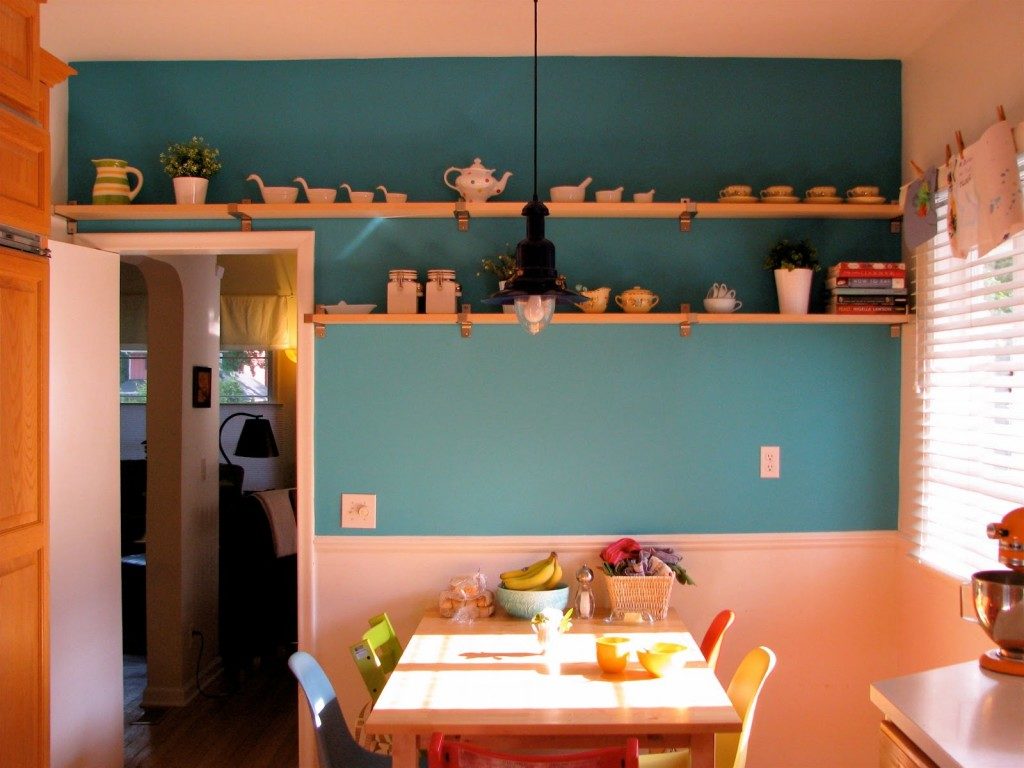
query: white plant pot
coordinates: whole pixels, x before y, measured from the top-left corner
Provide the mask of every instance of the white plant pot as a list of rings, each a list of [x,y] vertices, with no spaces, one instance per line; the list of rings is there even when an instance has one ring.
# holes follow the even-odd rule
[[[181,204],[204,204],[208,186],[208,179],[199,177],[176,177],[172,179],[175,195],[176,203]]]
[[[780,314],[808,314],[810,292],[814,270],[801,268],[792,270],[784,269],[774,269]]]
[[[508,304],[506,305],[502,305],[502,312],[506,314],[515,314],[515,309],[514,305]],[[507,281],[503,280],[498,282],[498,287],[499,291],[504,290],[505,285]]]

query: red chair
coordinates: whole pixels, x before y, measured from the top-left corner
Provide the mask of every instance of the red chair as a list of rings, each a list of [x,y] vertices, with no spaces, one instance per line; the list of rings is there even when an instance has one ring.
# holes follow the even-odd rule
[[[718,613],[712,621],[707,630],[700,645],[701,651],[707,661],[708,667],[715,671],[724,635],[726,631],[733,623],[735,619],[735,614],[732,610],[726,609]]]
[[[517,768],[521,766],[536,766],[540,768],[639,768],[639,747],[637,738],[628,738],[623,747],[610,747],[580,752],[556,754],[513,754],[494,751],[469,743],[447,738],[442,733],[433,733],[428,753],[428,768]]]

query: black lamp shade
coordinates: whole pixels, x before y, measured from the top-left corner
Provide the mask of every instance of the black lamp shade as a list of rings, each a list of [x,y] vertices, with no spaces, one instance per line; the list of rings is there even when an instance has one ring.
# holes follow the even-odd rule
[[[279,456],[279,452],[270,422],[262,416],[248,413],[237,412],[227,417],[222,423],[220,429],[220,450],[228,464],[232,464],[230,459],[224,451],[222,440],[222,434],[225,426],[231,419],[241,416],[247,417],[240,432],[234,455],[249,458],[266,458]]]

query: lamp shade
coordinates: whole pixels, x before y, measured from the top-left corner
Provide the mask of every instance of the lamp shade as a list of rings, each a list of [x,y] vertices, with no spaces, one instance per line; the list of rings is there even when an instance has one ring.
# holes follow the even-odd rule
[[[221,452],[228,464],[232,463],[223,448],[222,436],[224,428],[231,419],[241,416],[247,417],[242,427],[236,447],[233,453],[237,456],[252,458],[266,458],[279,456],[279,452],[270,422],[260,415],[240,412],[236,412],[227,417],[221,424],[219,440]]]

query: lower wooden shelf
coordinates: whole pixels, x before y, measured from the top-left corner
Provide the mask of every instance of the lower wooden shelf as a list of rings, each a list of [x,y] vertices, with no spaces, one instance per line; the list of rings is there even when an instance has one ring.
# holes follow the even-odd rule
[[[552,319],[552,325],[678,325],[682,336],[688,336],[693,325],[888,325],[893,338],[899,337],[901,327],[910,321],[910,315],[887,315],[883,314],[861,315],[748,313],[712,314],[683,311],[676,313],[583,313],[557,312]],[[318,307],[317,313],[304,315],[304,321],[315,326],[318,337],[324,337],[327,325],[461,325],[464,337],[470,335],[472,325],[516,325],[516,315],[495,312],[477,313],[468,310],[461,313],[427,314],[326,314]]]

